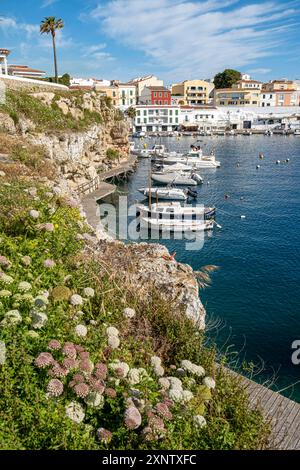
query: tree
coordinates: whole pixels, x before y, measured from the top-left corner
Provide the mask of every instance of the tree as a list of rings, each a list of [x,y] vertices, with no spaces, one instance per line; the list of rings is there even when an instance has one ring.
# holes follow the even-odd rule
[[[231,88],[237,81],[241,79],[241,73],[238,71],[231,69],[225,69],[222,73],[218,73],[214,78],[214,84],[216,88],[216,89],[225,88]]]
[[[126,112],[129,118],[134,119],[136,116],[136,109],[134,107],[130,107],[126,110],[128,111]]]
[[[52,17],[47,17],[41,22],[40,29],[41,34],[51,34],[52,36],[53,51],[54,57],[55,80],[57,84],[58,82],[58,69],[57,64],[56,43],[56,31],[64,28],[64,23],[60,18]]]

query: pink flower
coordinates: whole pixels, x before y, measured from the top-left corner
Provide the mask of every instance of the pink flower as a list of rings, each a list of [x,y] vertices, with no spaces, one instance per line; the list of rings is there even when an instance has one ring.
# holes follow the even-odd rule
[[[84,350],[83,346],[79,345],[74,345],[75,348],[78,353],[80,353],[84,352]]]
[[[79,368],[84,372],[92,372],[93,368],[93,366],[90,360],[89,359],[85,359],[81,361],[80,360]]]
[[[167,420],[172,420],[173,416],[166,403],[159,403],[155,406],[155,410],[159,416],[160,415],[163,418]]]
[[[41,352],[35,360],[34,362],[37,367],[42,369],[48,367],[54,363],[54,359],[52,355],[51,354],[46,352]]]
[[[52,260],[50,259],[48,259],[43,262],[45,263],[43,263],[45,268],[49,268],[50,269],[54,267],[55,267],[56,263]]]
[[[112,434],[109,430],[103,428],[99,428],[97,431],[97,436],[99,440],[103,443],[104,443],[108,444],[111,440],[113,435]]]
[[[53,339],[55,340],[51,340],[48,344],[48,349],[53,350],[57,350],[61,349],[61,343],[57,340]]]
[[[77,354],[76,351],[74,344],[70,342],[66,342],[63,347],[62,350],[64,355],[68,357],[68,358],[75,359]]]
[[[74,392],[78,397],[83,398],[87,397],[90,391],[90,389],[88,385],[84,383],[80,383],[76,385],[75,384],[73,391],[74,389]]]
[[[83,351],[79,353],[80,357],[82,360],[87,359],[89,359],[90,356],[88,352],[84,351]]]
[[[60,380],[56,379],[51,379],[47,387],[47,391],[50,397],[57,397],[62,395],[64,388],[63,384]]]
[[[0,266],[7,267],[9,267],[13,264],[4,256],[0,256]]]
[[[133,406],[130,406],[126,409],[124,417],[124,422],[126,427],[131,430],[137,429],[141,424],[142,420],[141,415],[137,408]]]
[[[114,389],[110,388],[106,388],[105,391],[105,395],[109,397],[110,398],[115,398],[117,395],[116,391]]]
[[[95,369],[96,369],[94,373],[97,378],[105,380],[106,379],[108,370],[106,365],[102,363],[97,363],[95,367]]]
[[[49,371],[49,375],[53,377],[60,378],[65,377],[67,376],[69,372],[66,368],[62,367],[59,363],[56,363]]]
[[[69,370],[74,369],[79,365],[75,359],[66,357],[62,362],[63,367]]]

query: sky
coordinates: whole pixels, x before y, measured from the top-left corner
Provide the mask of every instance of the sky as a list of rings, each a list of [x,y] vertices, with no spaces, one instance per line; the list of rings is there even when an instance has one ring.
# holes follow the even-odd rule
[[[39,23],[45,16],[55,16],[63,19],[66,27],[58,34],[57,43],[60,74],[68,73],[76,77],[89,77],[127,81],[131,78],[143,75],[153,74],[165,80],[167,84],[198,78],[206,79],[227,68],[234,68],[262,81],[278,78],[300,78],[300,0],[22,0],[0,0],[0,47],[11,49],[10,63],[26,65],[44,70],[53,76],[53,61],[51,37],[39,33]]]

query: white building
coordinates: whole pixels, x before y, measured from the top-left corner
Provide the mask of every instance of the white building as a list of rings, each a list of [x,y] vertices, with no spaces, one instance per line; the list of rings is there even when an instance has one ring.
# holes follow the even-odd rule
[[[119,94],[119,108],[124,111],[125,110],[132,106],[135,106],[137,102],[136,87],[136,86],[131,84],[118,82]]]
[[[106,86],[104,87],[110,86],[110,81],[108,80],[100,80],[92,78],[78,78],[74,77],[70,79],[70,86],[73,87],[80,87],[84,88],[88,87],[93,88],[97,85],[102,86]]]
[[[7,58],[10,53],[10,50],[2,48],[0,50],[0,74],[8,75],[8,67]]]
[[[261,93],[260,99],[260,103],[261,107],[275,107],[276,105],[276,93],[273,92],[263,91]]]
[[[199,130],[205,130],[207,131],[225,129],[227,124],[227,120],[220,111],[220,110],[215,107],[203,106],[195,107],[197,106],[181,106],[180,111],[179,121],[182,127],[189,127],[189,125],[194,125]]]
[[[179,120],[180,108],[179,106],[158,106],[154,105],[150,106],[142,105],[136,105],[136,115],[134,125],[136,131],[146,131],[150,132],[159,131],[168,131],[177,130],[180,124]]]

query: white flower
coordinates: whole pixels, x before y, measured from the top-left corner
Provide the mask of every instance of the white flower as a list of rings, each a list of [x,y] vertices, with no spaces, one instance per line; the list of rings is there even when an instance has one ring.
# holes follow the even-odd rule
[[[169,389],[171,385],[169,380],[166,378],[160,378],[158,381],[158,383],[163,390],[167,390]]]
[[[48,304],[49,303],[47,297],[44,295],[39,295],[34,299],[34,303],[37,308],[45,308]]]
[[[142,379],[148,377],[148,375],[145,369],[143,368],[131,368],[128,374],[128,382],[132,385],[134,385],[139,384]]]
[[[0,177],[5,177],[6,175],[4,171],[0,171]]]
[[[104,405],[104,398],[100,393],[96,392],[90,392],[86,399],[85,400],[86,404],[95,408],[102,408]]]
[[[183,391],[179,389],[173,388],[172,387],[169,391],[169,397],[175,402],[181,402],[183,398]]]
[[[25,281],[21,281],[23,282],[20,282],[18,286],[18,290],[22,292],[27,292],[31,290],[32,288],[31,284]]]
[[[128,364],[124,362],[120,362],[119,360],[115,360],[115,361],[109,364],[109,368],[113,370],[114,371],[118,370],[122,376],[122,378],[125,378],[127,376],[130,369],[129,365]]]
[[[0,282],[3,282],[5,284],[10,284],[14,282],[14,279],[10,276],[2,272],[0,272]]]
[[[215,380],[211,377],[208,376],[203,379],[203,383],[206,387],[210,389],[214,389],[216,385]]]
[[[32,320],[32,327],[35,329],[40,329],[44,327],[48,320],[48,316],[43,312],[35,310],[32,310],[30,313]]]
[[[162,361],[160,360],[162,359],[157,356],[152,356],[150,360],[150,362],[153,367],[158,366],[160,366]]]
[[[116,349],[118,348],[120,344],[120,340],[117,336],[111,335],[109,336],[108,337],[108,347],[109,345],[112,349]]]
[[[206,426],[207,424],[206,419],[201,415],[195,415],[193,418],[193,422],[197,428],[201,428]]]
[[[169,377],[168,378],[168,379],[171,385],[171,388],[178,389],[178,390],[182,390],[182,384],[181,380],[176,377],[171,377],[173,376]]]
[[[84,325],[80,324],[75,327],[75,333],[78,335],[76,336],[82,337],[86,337],[87,335],[87,331],[88,333],[87,327]]]
[[[78,294],[74,294],[70,297],[70,301],[71,305],[75,306],[82,305],[83,305],[83,301],[82,297]]]
[[[119,332],[117,328],[110,326],[112,327],[108,327],[106,330],[107,335],[110,336],[118,336],[119,334]]]
[[[205,371],[203,367],[192,363],[192,362],[187,360],[183,360],[182,362],[181,360],[181,367],[185,370],[191,373],[200,377],[204,376],[205,375]]]
[[[40,215],[39,211],[34,210],[30,210],[29,212],[29,216],[34,219],[36,220],[37,219],[41,216]]]
[[[6,346],[4,342],[2,341],[0,341],[0,365],[4,365],[6,360]]]
[[[192,399],[193,399],[194,396],[192,392],[188,390],[184,390],[182,393],[182,397],[184,402],[188,402]]]
[[[154,366],[153,370],[155,374],[157,377],[161,377],[163,376],[165,371],[164,372],[164,368],[160,365],[155,365],[157,366]]]
[[[39,338],[39,333],[37,333],[37,332],[33,330],[29,330],[26,334],[26,336],[27,336],[32,339],[36,339]]]
[[[81,405],[77,402],[73,401],[68,405],[65,406],[66,416],[73,421],[77,423],[81,423],[84,419],[85,415],[84,411]]]
[[[88,287],[86,288],[85,288],[83,292],[84,292],[85,297],[94,297],[95,293],[94,289],[92,288]]]
[[[10,310],[12,311],[8,311],[4,316],[4,318],[1,323],[1,324],[6,325],[10,325],[8,324],[14,325],[18,324],[22,322],[22,317],[19,311],[17,310]]]
[[[13,294],[10,291],[6,290],[0,290],[0,297],[5,298],[7,298],[11,296]]]
[[[130,308],[125,308],[123,311],[123,316],[126,318],[130,319],[134,317],[135,317],[136,313],[134,309]]]

